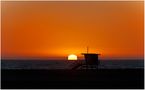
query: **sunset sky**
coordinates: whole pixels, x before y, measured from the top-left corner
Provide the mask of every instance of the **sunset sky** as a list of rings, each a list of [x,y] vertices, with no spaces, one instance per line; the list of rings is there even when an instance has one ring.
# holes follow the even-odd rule
[[[8,1],[6,2],[2,2],[2,9],[1,13],[2,17],[2,29],[1,36],[2,34],[1,50],[2,58],[49,58],[47,59],[54,58],[66,58],[70,54],[75,54],[79,57],[82,57],[81,53],[86,52],[86,48],[88,45],[90,53],[97,53],[101,54],[100,58],[143,58],[144,54],[144,39],[143,35],[144,31],[144,10],[143,1],[126,2],[103,2],[99,1],[89,2],[78,2],[80,1],[72,2],[70,1],[66,2],[60,1],[62,2],[52,2],[48,1],[42,2],[30,1],[18,1]]]

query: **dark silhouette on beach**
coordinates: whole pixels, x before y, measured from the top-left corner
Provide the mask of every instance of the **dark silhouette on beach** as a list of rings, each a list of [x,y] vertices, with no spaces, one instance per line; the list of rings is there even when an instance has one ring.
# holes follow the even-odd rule
[[[82,53],[83,56],[84,54],[85,59],[85,63],[79,63],[81,62],[76,63],[76,65],[71,69],[76,69],[80,67],[82,68],[80,69],[98,69],[99,62],[98,55],[99,55],[101,54],[89,53]]]
[[[100,62],[99,61],[98,56],[101,54],[92,53],[88,53],[89,49],[87,46],[87,53],[82,53],[83,56],[84,54],[85,62],[86,63],[78,63],[71,69],[76,69],[80,67],[82,68],[89,69],[98,69],[98,66]]]

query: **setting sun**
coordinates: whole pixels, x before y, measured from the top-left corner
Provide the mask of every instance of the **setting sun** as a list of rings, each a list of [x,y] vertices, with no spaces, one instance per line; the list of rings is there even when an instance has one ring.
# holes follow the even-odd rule
[[[73,54],[69,55],[68,56],[68,60],[77,60],[77,56]]]

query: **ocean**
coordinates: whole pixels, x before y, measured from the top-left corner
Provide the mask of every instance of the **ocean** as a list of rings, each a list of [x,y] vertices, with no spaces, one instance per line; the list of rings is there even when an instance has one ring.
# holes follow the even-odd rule
[[[84,62],[84,60],[73,61],[63,60],[1,60],[1,68],[4,69],[50,69],[48,70],[53,69],[71,69],[79,62]],[[144,67],[144,60],[100,60],[100,63],[98,67],[100,69],[143,69]]]

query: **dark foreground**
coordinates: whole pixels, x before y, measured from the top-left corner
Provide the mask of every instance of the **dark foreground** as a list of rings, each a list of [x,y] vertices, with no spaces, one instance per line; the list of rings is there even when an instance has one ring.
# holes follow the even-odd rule
[[[7,89],[11,88],[16,89],[16,88],[32,89],[30,88],[37,89],[35,88],[42,89],[44,88],[55,89],[96,89],[94,88],[99,89],[143,89],[144,87],[144,69],[104,69],[101,69],[97,70],[2,70],[1,74],[2,84],[1,84],[2,89]]]

